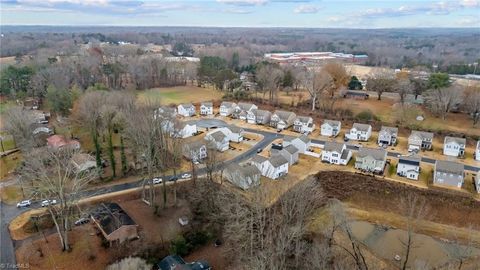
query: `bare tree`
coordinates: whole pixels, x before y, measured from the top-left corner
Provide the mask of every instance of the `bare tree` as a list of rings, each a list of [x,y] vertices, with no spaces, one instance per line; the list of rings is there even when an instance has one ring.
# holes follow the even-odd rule
[[[473,125],[474,127],[480,120],[480,87],[476,86],[470,86],[465,89],[463,100],[463,107],[466,112],[472,117]]]
[[[413,93],[414,87],[414,86],[410,81],[409,79],[399,79],[401,80],[397,80],[393,87],[394,91],[399,95],[401,105],[404,105],[407,95]]]
[[[128,257],[108,266],[107,266],[106,270],[149,270],[153,267],[146,262],[146,261],[141,258],[137,257]]]
[[[469,225],[468,230],[468,234],[465,240],[462,241],[458,235],[459,234],[454,233],[453,237],[454,241],[453,242],[445,243],[446,247],[451,251],[450,253],[454,260],[458,270],[461,270],[465,262],[469,259],[474,255],[474,238],[473,240],[474,231],[473,227]],[[453,270],[453,264],[452,267]]]
[[[21,169],[22,178],[28,180],[27,189],[31,194],[39,197],[40,199],[57,200],[57,205],[48,204],[47,208],[54,222],[62,248],[65,251],[70,249],[68,234],[71,226],[71,217],[77,204],[82,192],[93,179],[99,174],[93,170],[86,171],[77,169],[71,160],[74,155],[79,152],[67,147],[56,150],[45,148],[36,150],[31,152],[28,159],[25,159],[24,164]]]
[[[381,97],[384,92],[391,92],[393,91],[393,87],[395,80],[395,75],[391,70],[387,69],[383,69],[381,70],[373,73],[369,75],[369,77],[367,80],[366,90],[373,91],[377,93],[378,100],[381,100]]]
[[[462,99],[462,89],[457,86],[452,86],[445,88],[431,89],[425,92],[425,100],[428,108],[436,115],[440,117],[445,121],[446,116],[452,109],[457,108],[461,105]]]
[[[333,86],[333,80],[331,76],[326,72],[319,71],[311,70],[306,70],[305,75],[301,77],[303,81],[302,83],[303,87],[307,90],[310,96],[312,105],[312,111],[315,110],[318,99],[322,93]]]
[[[180,137],[176,134],[173,135],[175,136],[170,136],[168,139],[168,152],[169,150],[171,156],[170,161],[170,165],[173,169],[174,181],[173,190],[174,204],[176,207],[177,203],[177,170],[180,166],[182,158],[182,141]]]
[[[19,106],[15,106],[6,111],[4,117],[5,130],[6,130],[8,134],[12,135],[15,141],[16,146],[26,153],[30,150],[35,146],[34,139],[32,124],[34,124],[35,120],[31,113]]]

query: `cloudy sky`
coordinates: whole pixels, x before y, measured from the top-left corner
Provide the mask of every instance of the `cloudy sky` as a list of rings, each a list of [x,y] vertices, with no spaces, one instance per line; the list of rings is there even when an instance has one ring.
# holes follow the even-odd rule
[[[2,25],[20,24],[25,25],[124,25],[147,26],[223,26],[246,27],[319,27],[377,28],[422,27],[480,27],[480,0],[452,0],[438,1],[386,0],[382,1],[372,0],[256,0],[183,0],[173,1],[149,0],[0,0],[1,17],[0,21]]]

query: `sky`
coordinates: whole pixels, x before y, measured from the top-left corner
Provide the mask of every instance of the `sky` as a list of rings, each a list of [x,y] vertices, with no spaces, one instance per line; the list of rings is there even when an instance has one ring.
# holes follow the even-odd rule
[[[480,28],[480,0],[448,0],[440,1],[386,0],[382,1],[370,0],[217,0],[182,0],[172,1],[150,0],[0,0],[0,25],[76,25],[80,26],[91,25],[120,26],[203,26],[226,27],[297,27],[320,28],[372,28],[439,27],[471,27]]]

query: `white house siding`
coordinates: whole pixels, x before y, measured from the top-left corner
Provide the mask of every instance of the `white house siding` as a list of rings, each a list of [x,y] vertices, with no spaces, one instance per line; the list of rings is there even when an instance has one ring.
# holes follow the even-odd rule
[[[478,161],[480,161],[480,141],[478,141],[476,147],[475,155],[475,159]]]
[[[274,167],[268,162],[267,170],[266,171],[264,176],[268,178],[275,179],[277,179],[282,176],[288,174],[288,162],[280,166],[276,167]]]
[[[180,136],[183,138],[187,138],[192,136],[197,133],[197,126],[195,124],[193,125],[186,124],[180,131]]]
[[[252,124],[256,124],[256,118],[255,111],[250,111],[248,112],[247,113],[247,123]]]
[[[436,171],[434,175],[434,183],[437,184],[450,186],[460,188],[462,187],[464,179],[464,175],[458,175],[450,173],[440,172]]]
[[[363,131],[355,129],[357,128],[352,128],[349,133],[347,137],[352,140],[364,141],[368,141],[371,135],[371,127],[367,130],[369,131]]]
[[[408,179],[414,180],[418,180],[418,179],[420,172],[420,167],[416,165],[401,163],[399,163],[397,167],[397,175],[404,177],[405,177]]]
[[[321,135],[324,136],[333,137],[337,136],[340,132],[341,128],[341,124],[339,124],[337,128],[337,126],[334,126],[327,122],[326,122],[321,125]]]
[[[464,151],[465,151],[464,145],[460,145],[460,144],[454,141],[452,141],[444,144],[443,150],[443,154],[448,156],[459,157],[464,155]]]
[[[385,162],[376,160],[372,157],[371,156],[367,156],[362,158],[357,158],[357,160],[355,164],[355,168],[363,170],[370,171],[383,172],[384,168]]]
[[[293,144],[298,150],[299,148],[299,153],[304,154],[310,146],[310,142],[306,143],[299,139],[300,138],[296,138],[291,141],[285,141],[284,139],[283,145],[285,146],[289,146],[287,145]]]
[[[193,116],[195,113],[195,107],[184,107],[181,103],[177,108],[178,114],[183,116],[186,117]]]
[[[213,106],[207,106],[201,105],[200,110],[200,114],[203,115],[213,115]]]

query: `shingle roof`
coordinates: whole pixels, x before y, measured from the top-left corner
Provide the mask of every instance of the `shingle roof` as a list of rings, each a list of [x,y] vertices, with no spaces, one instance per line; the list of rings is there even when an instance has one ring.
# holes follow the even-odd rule
[[[282,149],[285,150],[291,154],[294,154],[298,152],[300,150],[292,144],[291,144],[287,146]]]
[[[236,104],[232,102],[227,102],[225,101],[221,103],[221,106],[228,107],[226,108],[236,106]]]
[[[191,103],[184,103],[179,105],[185,108],[191,108],[195,106]]]
[[[257,167],[253,165],[249,165],[241,166],[238,165],[239,168],[238,169],[241,174],[245,177],[251,177],[253,176],[261,173]]]
[[[288,160],[284,157],[281,155],[276,155],[269,158],[269,162],[271,163],[273,167],[278,167],[287,163],[288,163]]]
[[[328,124],[333,127],[337,127],[340,126],[341,122],[340,121],[332,120],[324,120],[323,124],[324,122],[324,124]]]
[[[355,123],[354,123],[352,128],[355,128],[356,130],[363,131],[368,131],[371,127],[371,126],[367,124]]]
[[[232,133],[241,133],[243,130],[244,129],[235,125],[230,125],[225,128],[229,129]]]
[[[383,160],[386,158],[387,152],[383,149],[379,149],[362,147],[362,148],[359,149],[357,156],[360,157],[372,156],[375,160]]]
[[[303,123],[307,123],[311,120],[313,120],[312,117],[306,116],[297,116],[296,120],[297,120]]]
[[[280,119],[284,120],[284,121],[289,119],[290,117],[295,116],[295,113],[294,112],[279,110],[277,110],[273,113],[276,114]]]
[[[249,103],[244,103],[240,102],[240,104],[239,102],[237,106],[241,109],[241,110],[246,111],[250,110],[254,105],[255,104]]]
[[[343,143],[339,143],[331,141],[326,141],[328,142],[325,142],[324,150],[327,151],[334,151],[340,153],[341,153],[342,150],[344,145]]]
[[[456,142],[457,144],[465,146],[466,144],[466,139],[464,138],[454,137],[446,136],[444,140],[444,142],[445,144],[453,142]]]
[[[118,229],[122,226],[127,225],[137,225],[128,214],[116,203],[101,203],[97,208],[92,211],[92,215],[94,219],[98,222],[103,231],[108,235]]]
[[[398,128],[394,127],[382,126],[380,132],[386,132],[390,134],[391,135],[397,135],[398,133]]]
[[[284,136],[283,141],[291,142],[292,141],[298,138],[299,139],[303,142],[306,143],[310,142],[311,140],[309,137],[304,134],[301,134],[303,135],[297,137],[291,136],[288,135]]]
[[[420,165],[421,157],[417,156],[402,156],[400,157],[399,158],[399,165],[400,163],[405,164],[416,165]]]
[[[341,154],[341,159],[343,159],[343,160],[347,159],[348,155],[350,151],[351,150],[345,149],[344,149]]]
[[[257,163],[262,163],[266,161],[267,160],[269,159],[265,157],[260,155],[256,155],[252,157],[251,160],[252,162]]]
[[[202,106],[211,107],[213,106],[213,103],[211,102],[202,102],[201,104]]]
[[[258,109],[259,110],[255,110],[255,113],[257,117],[260,116],[260,117],[265,116],[271,114],[271,112],[266,110],[262,110]]]
[[[450,161],[442,160],[437,160],[435,166],[436,171],[441,172],[456,174],[458,174],[459,175],[464,173],[464,165],[460,163]]]
[[[219,130],[218,130],[214,132],[209,135],[216,141],[219,142],[223,142],[226,137],[226,135],[222,132]]]
[[[412,131],[410,136],[417,136],[421,138],[422,139],[427,139],[432,140],[434,135],[434,134],[430,132],[418,131]]]

